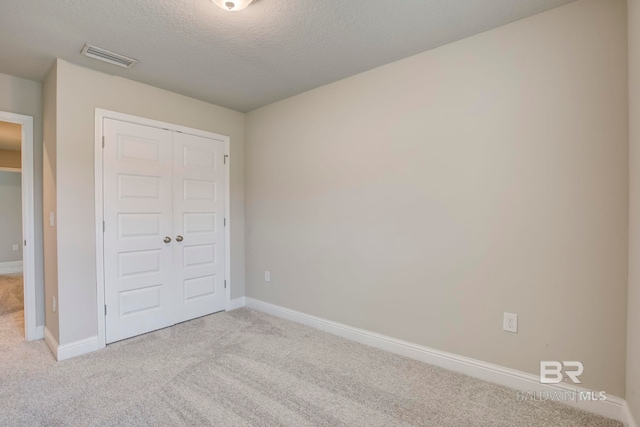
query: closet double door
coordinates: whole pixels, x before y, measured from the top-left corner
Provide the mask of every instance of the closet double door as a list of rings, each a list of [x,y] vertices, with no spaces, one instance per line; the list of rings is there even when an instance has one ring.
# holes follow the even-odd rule
[[[103,175],[105,308],[106,343],[113,342],[223,310],[225,306],[225,185],[225,142],[153,127],[111,119],[104,119]]]

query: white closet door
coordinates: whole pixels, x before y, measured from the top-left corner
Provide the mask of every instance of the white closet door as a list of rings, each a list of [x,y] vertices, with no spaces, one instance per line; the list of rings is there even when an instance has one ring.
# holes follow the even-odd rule
[[[104,180],[104,215],[105,223],[104,242],[105,302],[107,306],[106,325],[106,343],[112,342],[175,324],[175,314],[173,309],[174,281],[172,270],[173,260],[172,203],[172,132],[156,128],[109,119],[104,120],[104,138],[105,144],[103,156]],[[172,239],[170,243],[165,243],[165,236]]]
[[[174,133],[173,148],[173,185],[174,201],[173,205],[174,253],[174,266],[176,322],[181,322],[225,309],[224,272],[225,265],[224,230],[225,194],[224,143],[220,141],[181,133]]]

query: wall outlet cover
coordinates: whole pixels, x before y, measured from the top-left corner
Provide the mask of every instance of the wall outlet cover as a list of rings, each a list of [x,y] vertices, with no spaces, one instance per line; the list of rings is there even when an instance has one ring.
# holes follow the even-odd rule
[[[504,314],[503,323],[503,330],[508,332],[517,333],[518,329],[518,315],[513,313],[509,313],[505,312]]]

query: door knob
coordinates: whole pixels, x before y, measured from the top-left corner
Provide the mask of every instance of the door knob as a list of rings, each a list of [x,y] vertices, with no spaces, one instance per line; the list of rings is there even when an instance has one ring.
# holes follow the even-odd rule
[[[164,238],[164,242],[166,243],[170,243],[171,242],[171,238],[167,236]]]
[[[179,235],[176,237],[176,241],[178,242],[182,242],[183,240],[183,236]]]

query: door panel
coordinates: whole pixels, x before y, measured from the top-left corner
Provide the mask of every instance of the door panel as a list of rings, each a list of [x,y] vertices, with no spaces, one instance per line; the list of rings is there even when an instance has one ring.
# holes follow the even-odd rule
[[[172,325],[174,321],[173,300],[174,296],[172,268],[173,257],[171,244],[164,243],[165,236],[172,236],[172,133],[165,130],[104,118],[105,149],[103,154],[104,184],[104,213],[105,227],[104,238],[105,300],[108,310],[106,318],[106,339],[108,343]]]
[[[106,317],[106,342],[110,343],[225,309],[224,217],[225,197],[224,142],[111,119],[104,119],[105,146],[103,155],[104,185],[104,217],[106,226],[104,236],[105,300],[108,310]],[[167,236],[172,240],[168,244],[164,241]]]
[[[224,310],[225,306],[224,277],[224,190],[225,186],[224,159],[224,143],[220,141],[181,133],[175,133],[173,143],[173,186],[174,192],[173,217],[174,236],[182,236],[185,240],[174,245],[174,275],[176,282],[176,323]]]

